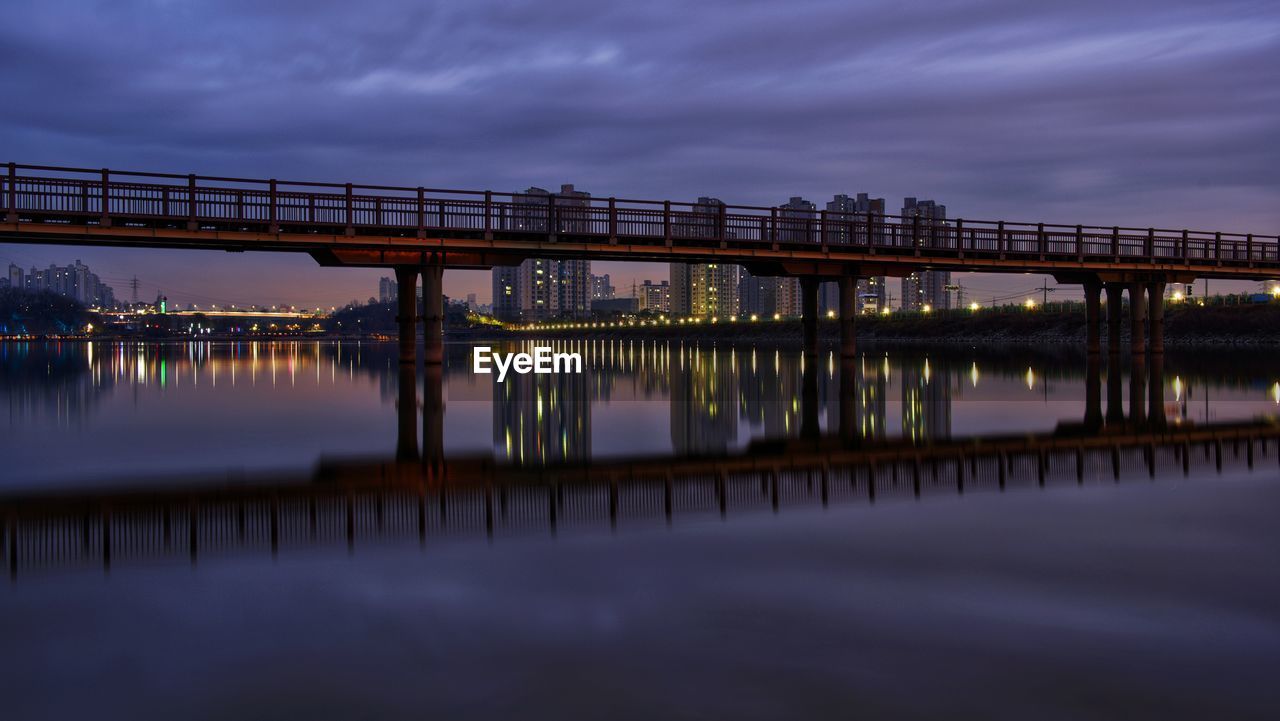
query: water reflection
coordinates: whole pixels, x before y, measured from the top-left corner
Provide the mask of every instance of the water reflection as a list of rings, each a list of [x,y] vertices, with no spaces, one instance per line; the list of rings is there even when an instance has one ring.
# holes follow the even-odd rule
[[[320,450],[387,453],[406,461],[488,449],[497,460],[548,466],[648,452],[678,456],[742,451],[755,439],[839,436],[850,442],[901,439],[919,446],[964,436],[1079,425],[1092,431],[1253,418],[1280,408],[1274,369],[1251,353],[1169,354],[1167,358],[1094,360],[1065,351],[875,348],[843,364],[834,351],[809,362],[794,349],[766,345],[731,347],[686,342],[552,341],[555,350],[583,353],[586,374],[510,375],[505,382],[470,372],[470,346],[450,346],[444,368],[401,369],[390,344],[289,342],[140,344],[120,343],[0,343],[0,401],[7,409],[13,479],[106,477],[135,471],[119,439],[164,434],[164,446],[146,449],[177,468],[311,464]],[[59,467],[66,443],[73,443],[96,464]],[[505,351],[528,349],[530,342],[503,345]],[[230,444],[238,450],[232,461],[219,448]]]

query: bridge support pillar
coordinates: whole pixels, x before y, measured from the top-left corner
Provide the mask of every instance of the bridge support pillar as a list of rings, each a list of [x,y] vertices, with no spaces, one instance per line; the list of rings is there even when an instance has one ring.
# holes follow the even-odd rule
[[[1130,349],[1132,354],[1139,355],[1145,354],[1146,307],[1145,290],[1145,283],[1134,283],[1129,286],[1130,302]]]
[[[849,359],[856,357],[857,280],[857,276],[841,276],[839,283],[840,313],[840,345],[842,358]]]
[[[1096,280],[1084,283],[1084,288],[1086,311],[1086,321],[1087,351],[1090,356],[1097,356],[1100,352],[1101,293],[1102,287]]]
[[[1121,347],[1122,321],[1123,311],[1123,286],[1117,283],[1107,283],[1105,287],[1107,299],[1108,350],[1110,354],[1119,354]]]
[[[442,286],[443,264],[436,262],[424,264],[422,269],[423,279],[424,355],[427,366],[440,365],[443,361],[443,297]]]
[[[803,347],[805,356],[811,361],[815,359],[818,353],[818,290],[820,282],[819,278],[815,276],[805,276],[800,278],[802,302]]]
[[[1148,285],[1149,325],[1148,342],[1151,354],[1164,354],[1164,296],[1166,285],[1165,281],[1153,281]]]
[[[416,366],[416,302],[417,268],[413,266],[396,266],[395,271],[397,286],[397,316],[399,340],[399,362],[404,365]]]

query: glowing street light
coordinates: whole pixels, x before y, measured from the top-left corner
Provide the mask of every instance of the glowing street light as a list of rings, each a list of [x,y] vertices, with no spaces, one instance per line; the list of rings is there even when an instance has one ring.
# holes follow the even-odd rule
[[[980,305],[976,302],[971,302],[969,305],[969,310],[975,312],[980,311]]]
[[[1033,310],[1036,308],[1036,304],[1033,299],[1028,298],[1024,304],[1027,310]]]
[[[924,304],[922,308],[922,312],[926,314],[932,312],[932,306],[929,304]]]

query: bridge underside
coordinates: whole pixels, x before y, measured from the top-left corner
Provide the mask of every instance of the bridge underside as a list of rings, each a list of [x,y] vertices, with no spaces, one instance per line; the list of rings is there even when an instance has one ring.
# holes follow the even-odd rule
[[[439,263],[450,269],[484,269],[518,264],[528,258],[577,259],[643,262],[732,263],[745,266],[757,275],[818,276],[833,279],[849,275],[901,277],[923,270],[962,272],[1047,274],[1067,283],[1095,278],[1108,282],[1132,282],[1158,279],[1167,282],[1188,282],[1199,278],[1263,280],[1280,275],[1280,269],[1245,263],[1155,261],[1101,253],[1061,253],[1029,254],[979,250],[956,250],[870,247],[854,244],[727,242],[700,244],[683,241],[678,245],[603,239],[591,236],[558,235],[553,241],[546,234],[460,233],[419,238],[411,234],[274,233],[242,230],[148,227],[142,224],[87,225],[55,222],[0,222],[0,242],[14,243],[217,250],[228,252],[306,252],[323,266],[386,267]]]

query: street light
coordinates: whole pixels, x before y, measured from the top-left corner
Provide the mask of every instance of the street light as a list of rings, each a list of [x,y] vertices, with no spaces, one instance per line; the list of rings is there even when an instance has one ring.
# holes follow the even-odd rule
[[[1033,299],[1028,298],[1025,302],[1025,306],[1027,310],[1035,310],[1036,305]]]
[[[973,312],[977,312],[980,308],[979,303],[975,302],[971,302],[969,305],[969,310]]]

